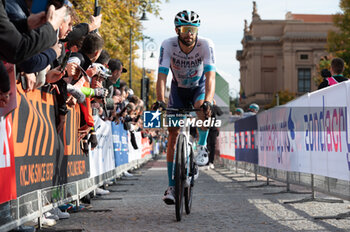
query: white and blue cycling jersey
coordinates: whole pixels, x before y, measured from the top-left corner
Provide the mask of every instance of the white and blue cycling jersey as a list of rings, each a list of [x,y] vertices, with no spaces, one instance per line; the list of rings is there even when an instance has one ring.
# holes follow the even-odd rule
[[[178,38],[177,36],[168,39],[163,42],[160,49],[159,66],[158,72],[168,75],[170,68],[173,75],[173,81],[176,86],[182,88],[191,88],[200,86],[205,84],[205,73],[209,71],[215,71],[216,69],[215,65],[214,46],[213,42],[209,39],[198,36],[196,43],[194,47],[190,53],[186,54],[182,51],[179,44]]]

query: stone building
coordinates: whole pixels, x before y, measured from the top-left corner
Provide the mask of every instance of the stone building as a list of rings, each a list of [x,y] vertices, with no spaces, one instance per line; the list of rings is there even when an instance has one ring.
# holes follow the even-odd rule
[[[319,63],[321,57],[328,55],[326,48],[328,30],[336,30],[332,20],[332,15],[319,15],[297,14],[287,13],[285,20],[267,20],[261,19],[257,11],[255,2],[253,2],[252,20],[249,27],[245,19],[244,36],[242,40],[243,50],[238,50],[236,54],[236,58],[240,63],[241,98],[240,104],[243,108],[253,102],[262,106],[271,103],[277,92],[283,90],[287,90],[298,95],[318,89],[313,79],[316,75],[317,69],[316,65]]]

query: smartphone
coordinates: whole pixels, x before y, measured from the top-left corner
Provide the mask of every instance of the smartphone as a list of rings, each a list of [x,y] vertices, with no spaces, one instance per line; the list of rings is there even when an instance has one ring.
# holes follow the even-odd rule
[[[95,18],[96,16],[100,15],[101,11],[101,6],[97,6],[96,8],[95,6],[94,13]]]
[[[33,0],[31,8],[31,13],[35,14],[43,11],[46,11],[48,2],[48,0]]]
[[[68,60],[71,55],[71,53],[73,52],[69,51],[65,54],[65,56],[61,64],[60,71],[62,72],[64,71],[67,64]]]

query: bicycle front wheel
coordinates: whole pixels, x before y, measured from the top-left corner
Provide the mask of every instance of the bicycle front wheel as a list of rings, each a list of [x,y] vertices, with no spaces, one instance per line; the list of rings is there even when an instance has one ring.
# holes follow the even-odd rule
[[[194,178],[195,170],[193,159],[194,156],[192,146],[189,158],[189,162],[187,166],[187,168],[189,168],[190,172],[189,170],[190,175],[189,177],[191,180],[191,182],[184,190],[185,208],[186,214],[190,214],[191,210],[192,202],[193,188],[193,184],[194,180],[191,179]]]
[[[184,158],[185,154],[184,155],[185,150],[184,145],[185,147],[185,136],[182,134],[180,134],[177,141],[176,151],[175,168],[175,205],[176,217],[177,221],[181,221],[182,214],[183,210],[183,206],[184,186],[184,180],[186,175],[185,170],[185,162]]]

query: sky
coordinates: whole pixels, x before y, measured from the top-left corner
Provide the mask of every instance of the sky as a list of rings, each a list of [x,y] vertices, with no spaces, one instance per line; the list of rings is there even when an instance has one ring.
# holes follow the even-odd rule
[[[176,36],[174,25],[174,18],[177,13],[185,9],[194,11],[201,17],[201,25],[199,29],[199,35],[211,39],[214,43],[215,47],[217,72],[229,83],[230,93],[234,96],[238,95],[240,86],[239,81],[240,76],[239,69],[239,63],[236,59],[236,51],[242,49],[241,41],[243,36],[244,19],[248,20],[248,26],[251,22],[252,18],[253,1],[245,0],[171,0],[168,2],[163,1],[160,7],[160,16],[164,19],[148,14],[149,21],[142,21],[144,35],[151,37],[154,41],[154,45],[150,43],[149,40],[145,40],[146,47],[156,45],[155,58],[150,58],[153,49],[145,49],[145,67],[151,69],[158,70],[158,65],[159,49],[162,41],[170,37]],[[334,14],[340,12],[339,4],[339,0],[256,0],[257,11],[262,19],[285,19],[285,14],[289,11],[300,14]],[[136,51],[140,55],[140,59],[136,61],[139,66],[142,67],[142,50]],[[170,86],[171,73],[166,81]],[[142,49],[142,44],[138,45]]]

